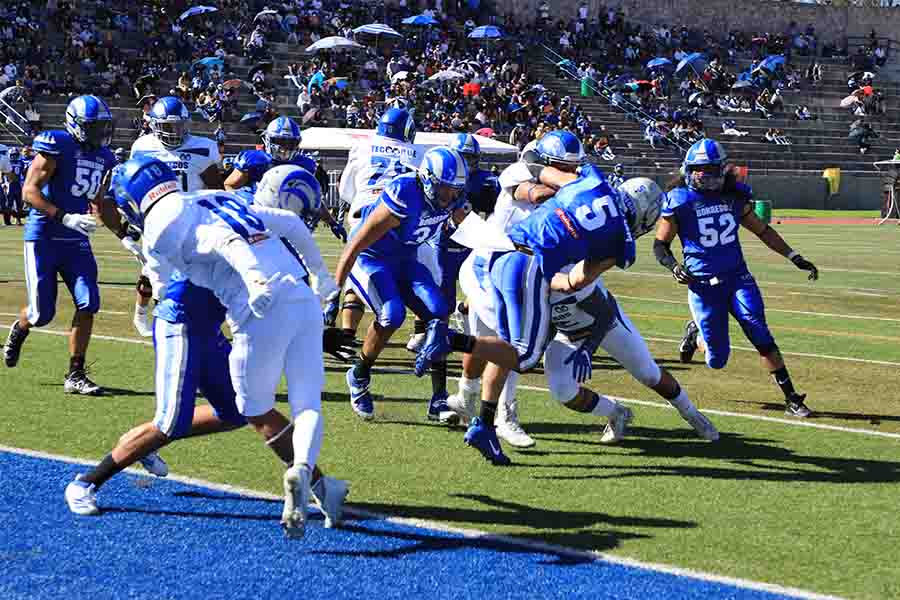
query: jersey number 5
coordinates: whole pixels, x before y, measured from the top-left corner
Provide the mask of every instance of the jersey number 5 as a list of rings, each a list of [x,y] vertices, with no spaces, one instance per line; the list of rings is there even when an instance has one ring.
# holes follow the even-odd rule
[[[215,196],[211,199],[204,198],[197,204],[208,209],[230,226],[233,230],[245,239],[249,239],[251,229],[261,232],[265,230],[265,225],[259,218],[249,212],[246,206],[228,197]]]
[[[577,207],[574,212],[574,215],[579,224],[587,231],[593,231],[603,226],[607,221],[607,212],[610,218],[618,216],[617,208],[609,196],[604,196],[593,199],[590,207],[584,204]]]
[[[736,240],[735,230],[737,226],[732,213],[723,213],[718,216],[718,229],[714,225],[717,217],[705,217],[698,219],[698,227],[700,235],[700,242],[705,248],[710,248],[720,245],[728,245]]]

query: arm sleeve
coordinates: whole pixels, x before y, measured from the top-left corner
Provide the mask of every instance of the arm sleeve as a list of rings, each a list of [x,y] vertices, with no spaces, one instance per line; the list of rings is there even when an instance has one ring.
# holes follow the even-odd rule
[[[241,277],[247,289],[256,284],[267,279],[254,252],[245,239],[235,232],[211,225],[201,225],[196,228],[197,243],[195,252],[198,258],[221,257]]]
[[[339,194],[341,201],[352,205],[356,195],[356,186],[355,181],[358,168],[358,163],[352,156],[342,173],[339,185]]]
[[[402,193],[403,189],[398,180],[394,180],[386,186],[380,197],[380,201],[387,207],[389,211],[402,221],[409,215],[409,209],[407,202]]]
[[[149,280],[151,284],[153,298],[158,301],[164,300],[167,292],[167,285],[170,279],[174,269],[167,259],[158,252],[152,251],[144,242],[143,252],[146,259],[146,263],[142,272]]]

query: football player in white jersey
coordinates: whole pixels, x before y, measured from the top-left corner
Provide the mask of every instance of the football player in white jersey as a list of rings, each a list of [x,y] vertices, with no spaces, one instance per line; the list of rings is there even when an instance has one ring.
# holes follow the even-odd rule
[[[217,143],[211,139],[190,134],[190,113],[182,101],[175,96],[165,96],[156,101],[148,114],[151,133],[140,136],[132,145],[130,158],[149,155],[162,160],[178,175],[179,192],[193,192],[202,189],[223,189],[223,179],[219,165],[221,158]],[[138,296],[135,306],[134,325],[142,337],[152,336],[152,326],[148,321],[150,317],[148,309],[152,291],[143,268],[136,286]]]
[[[359,224],[363,208],[377,201],[386,184],[397,176],[417,169],[421,163],[422,151],[414,145],[416,130],[415,123],[407,110],[392,107],[384,113],[380,119],[374,135],[351,148],[346,166],[342,173],[339,185],[340,202],[348,207],[347,216],[350,232]],[[326,309],[326,324],[334,325],[339,309],[342,309],[341,326],[345,331],[355,334],[364,311],[364,304],[349,286],[344,292],[343,304],[339,307],[339,296],[330,297]]]
[[[293,464],[284,475],[285,503],[281,521],[287,535],[297,537],[304,534],[311,479],[322,443],[321,391],[324,384],[323,329],[319,293],[327,295],[337,288],[307,227],[293,212],[260,206],[249,207],[235,194],[212,191],[178,194],[178,175],[163,162],[151,157],[140,157],[127,162],[120,177],[120,193],[128,202],[128,206],[119,205],[130,219],[143,222],[144,250],[151,272],[164,275],[176,270],[195,284],[211,290],[227,310],[227,319],[234,338],[229,361],[237,408],[270,445],[285,443],[292,428]],[[294,197],[305,197],[301,202],[321,203],[320,196],[308,199],[305,187],[282,182],[277,191],[279,206],[290,205]],[[275,408],[275,392],[283,373],[286,377],[291,418],[288,422]],[[288,240],[304,262],[302,266],[279,237]],[[306,285],[307,271],[312,278],[312,285]]]

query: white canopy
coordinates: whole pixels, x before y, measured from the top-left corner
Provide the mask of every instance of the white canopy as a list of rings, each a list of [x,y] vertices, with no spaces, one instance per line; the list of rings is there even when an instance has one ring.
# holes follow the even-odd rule
[[[357,142],[366,140],[374,134],[374,130],[360,129],[334,128],[311,128],[302,130],[302,138],[301,149],[308,150],[344,150],[349,151]],[[506,155],[515,156],[518,152],[518,147],[493,139],[476,135],[482,155]],[[415,139],[416,145],[424,151],[432,147],[446,145],[454,134],[446,133],[418,132]]]

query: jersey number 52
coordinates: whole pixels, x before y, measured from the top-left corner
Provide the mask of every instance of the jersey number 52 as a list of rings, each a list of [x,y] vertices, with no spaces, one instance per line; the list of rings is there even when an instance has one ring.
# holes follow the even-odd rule
[[[711,216],[698,219],[698,228],[700,235],[699,241],[705,248],[711,248],[720,245],[728,245],[736,240],[735,230],[737,226],[732,213],[722,213],[717,217]],[[716,227],[716,221],[718,221],[718,227]]]

